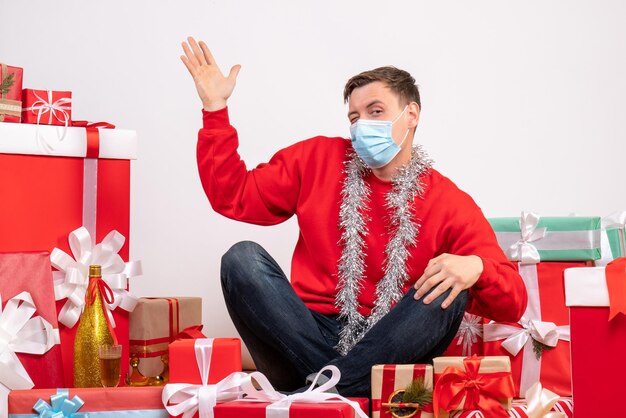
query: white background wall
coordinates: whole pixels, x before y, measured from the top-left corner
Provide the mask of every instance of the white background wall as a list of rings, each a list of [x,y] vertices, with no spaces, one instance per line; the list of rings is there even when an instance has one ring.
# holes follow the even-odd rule
[[[25,68],[24,87],[73,90],[75,119],[108,120],[123,128],[136,129],[140,136],[140,159],[133,163],[131,217],[132,257],[143,261],[145,275],[131,284],[137,295],[202,295],[205,330],[215,337],[236,335],[223,304],[219,282],[219,259],[232,243],[245,239],[258,240],[287,271],[298,228],[294,219],[275,227],[257,227],[233,222],[213,213],[200,185],[195,162],[196,133],[201,125],[200,104],[191,79],[179,58],[182,41],[189,35],[206,40],[225,73],[233,64],[243,64],[237,87],[229,104],[232,123],[238,128],[241,140],[240,152],[250,167],[267,160],[278,149],[313,135],[347,135],[348,125],[341,93],[346,79],[363,70],[391,64],[412,72],[421,87],[423,110],[417,138],[436,160],[436,167],[474,197],[487,216],[515,216],[523,209],[553,215],[604,215],[626,207],[624,179],[626,91],[626,3],[619,0],[436,1],[182,1],[128,0],[88,1],[0,0],[0,61]]]

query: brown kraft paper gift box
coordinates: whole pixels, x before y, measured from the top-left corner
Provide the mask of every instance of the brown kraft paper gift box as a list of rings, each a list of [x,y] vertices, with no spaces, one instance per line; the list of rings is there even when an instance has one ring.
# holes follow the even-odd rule
[[[156,297],[154,298],[140,298],[135,309],[130,315],[130,350],[131,364],[138,361],[138,371],[146,378],[158,378],[159,382],[144,382],[144,384],[152,384],[167,383],[168,371],[168,344],[180,337],[180,333],[191,327],[196,327],[195,333],[202,324],[202,299],[198,297]],[[141,385],[139,381],[135,384]]]

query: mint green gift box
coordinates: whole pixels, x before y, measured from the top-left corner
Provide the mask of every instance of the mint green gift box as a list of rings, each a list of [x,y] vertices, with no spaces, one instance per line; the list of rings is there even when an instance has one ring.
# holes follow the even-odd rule
[[[523,263],[536,263],[542,261],[579,261],[596,260],[601,258],[601,217],[543,217],[531,212],[523,212],[521,217],[490,218],[489,222],[494,230],[500,246],[511,261],[519,261]]]

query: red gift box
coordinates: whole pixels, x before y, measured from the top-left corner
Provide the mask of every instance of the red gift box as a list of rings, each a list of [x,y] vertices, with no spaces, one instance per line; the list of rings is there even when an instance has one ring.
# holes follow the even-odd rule
[[[539,380],[545,388],[563,396],[571,396],[571,370],[569,332],[569,316],[565,301],[565,292],[563,282],[563,272],[566,268],[587,266],[589,262],[541,262],[537,264],[518,264],[518,268],[527,288],[528,296],[528,306],[520,322],[515,324],[505,323],[490,323],[484,325],[484,355],[508,355],[511,359],[511,364],[516,390],[516,397],[523,397],[530,386]]]
[[[551,408],[551,412],[554,412],[563,414],[568,418],[573,418],[573,403],[572,398],[565,397],[559,399],[555,405]],[[526,402],[523,400],[514,400],[510,411],[508,411],[509,417],[514,418],[528,418],[528,410]],[[476,409],[472,411],[457,411],[451,414],[449,418],[491,418]]]
[[[301,403],[295,402],[289,407],[288,418],[355,418],[355,411],[349,404],[340,402],[324,403]],[[238,401],[234,401],[216,405],[213,410],[215,418],[233,418],[237,417],[256,418],[266,418],[266,408],[270,403]],[[367,413],[369,406],[369,400],[366,398],[348,398],[358,403],[363,411]]]
[[[52,91],[46,90],[24,89],[22,96],[22,123],[65,126],[69,126],[71,119],[71,103],[72,93],[69,91]]]
[[[29,416],[35,417],[40,415],[36,414],[33,408],[40,400],[48,404],[48,409],[55,410],[51,406],[51,396],[60,397],[61,402],[65,399],[72,401],[76,395],[85,403],[77,410],[78,414],[65,413],[61,416],[80,416],[80,413],[109,412],[106,417],[119,416],[130,416],[138,418],[144,417],[149,418],[165,418],[169,417],[162,404],[161,397],[162,387],[118,387],[116,388],[82,388],[70,389],[68,394],[65,390],[48,389],[12,391],[9,396],[9,418]],[[46,410],[46,406],[43,406],[42,410]]]
[[[4,306],[11,298],[24,291],[29,292],[37,309],[35,313],[51,324],[54,329],[58,329],[55,305],[50,262],[48,253],[40,252],[38,253],[0,253],[0,295]],[[63,367],[61,351],[61,346],[57,344],[43,355],[24,354],[18,353],[17,356],[32,380],[35,388],[55,388],[63,385]]]
[[[37,126],[24,124],[0,124],[0,201],[12,203],[0,205],[0,252],[49,251],[56,247],[71,254],[67,235],[82,225],[91,224],[90,230],[96,229],[95,239],[98,243],[112,230],[117,230],[127,239],[118,254],[128,262],[130,195],[130,161],[136,153],[136,135],[133,131],[106,129],[100,133],[100,149],[96,147],[94,156],[99,159],[74,157],[85,156],[89,148],[86,129],[69,127],[65,139],[48,156],[38,143]],[[73,385],[73,352],[76,327],[70,328],[60,326],[61,342],[65,378],[62,386],[67,387]],[[118,339],[123,346],[122,375],[128,371],[128,313],[117,308],[113,313]],[[85,210],[84,197],[88,194],[94,197],[93,211]],[[41,133],[57,128],[46,126],[40,126]],[[57,302],[58,312],[65,305],[65,299]],[[87,166],[97,169],[97,178],[93,172]],[[88,193],[84,193],[84,187],[90,189]]]
[[[400,391],[406,388],[416,379],[422,379],[426,388],[432,391],[433,385],[433,369],[431,365],[415,364],[389,364],[387,365],[373,365],[371,374],[372,418],[392,418],[393,416],[390,409],[382,406],[383,403],[393,403],[392,397]],[[418,411],[412,416],[416,418],[425,418],[432,417],[432,405],[428,404],[423,410]]]
[[[170,376],[169,383],[179,383],[202,384],[198,363],[196,359],[195,345],[197,340],[193,339],[176,340],[169,345],[169,360]],[[235,338],[215,338],[212,342],[212,346],[209,369],[208,384],[215,384],[226,377],[230,374],[242,370],[241,355],[241,343],[239,339]]]
[[[22,89],[23,69],[18,67],[9,66],[2,63],[0,66],[0,122],[15,122],[19,123],[21,121],[22,103]]]
[[[474,355],[482,356],[484,352],[483,349],[483,318],[466,312],[455,337],[444,353],[443,356],[465,356],[463,357]]]
[[[461,410],[474,410],[479,409],[488,413],[490,418],[495,417],[504,417],[510,409],[514,390],[509,357],[505,356],[490,356],[483,357],[474,356],[470,357],[438,357],[433,359],[435,387],[433,394],[433,408],[437,417],[449,417],[451,412]]]
[[[565,273],[566,300],[570,310],[572,349],[572,363],[573,393],[576,404],[576,418],[608,417],[616,415],[616,405],[624,394],[626,370],[626,363],[623,359],[626,348],[626,258],[619,258],[604,267],[567,269]]]
[[[199,417],[198,408],[210,408],[209,398],[201,398],[201,388],[216,384],[214,401],[224,402],[228,400],[234,400],[239,398],[239,391],[232,391],[239,387],[248,376],[241,372],[241,344],[239,339],[233,338],[202,338],[178,340],[169,345],[169,356],[170,378],[163,392],[163,403],[171,414],[192,414],[195,418]]]

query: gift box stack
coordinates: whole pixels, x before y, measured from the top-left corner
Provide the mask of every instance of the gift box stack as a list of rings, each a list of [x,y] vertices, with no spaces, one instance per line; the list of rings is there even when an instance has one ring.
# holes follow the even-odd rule
[[[1,330],[8,334],[9,350],[2,353],[0,414],[6,417],[6,395],[9,390],[39,388],[54,389],[72,386],[74,341],[76,326],[85,303],[89,264],[101,264],[104,278],[112,297],[105,307],[124,351],[123,355],[128,359],[128,311],[132,311],[136,299],[128,291],[128,279],[141,271],[139,263],[128,263],[130,160],[135,158],[137,143],[135,131],[114,129],[113,125],[72,120],[71,92],[22,89],[23,68],[2,64],[0,68],[0,198],[4,203],[0,207],[0,293],[3,307]],[[122,361],[123,374],[129,362]]]
[[[589,312],[598,312],[592,306],[608,307],[607,285],[591,285],[592,280],[585,282],[583,277],[597,277],[595,281],[602,282],[606,275],[604,267],[590,267],[616,264],[626,253],[625,227],[626,223],[626,212],[618,212],[604,218],[594,217],[542,217],[533,213],[522,213],[521,218],[494,218],[490,220],[499,243],[509,260],[514,262],[526,286],[528,297],[527,309],[519,323],[500,323],[466,314],[456,337],[444,356],[463,355],[506,356],[510,358],[515,398],[512,404],[511,416],[535,416],[527,412],[534,409],[538,382],[555,400],[551,410],[571,417],[573,413],[572,393],[577,404],[577,416],[605,416],[595,404],[601,391],[591,377],[598,367],[596,360],[591,361],[595,344],[589,345],[588,341],[596,341],[615,356],[602,355],[608,369],[615,368],[614,361],[618,349],[623,350],[626,346],[605,344],[609,339],[614,343],[617,333],[614,325],[620,322],[619,314],[612,324],[606,321],[607,311],[602,313],[602,326],[589,326]],[[589,285],[604,292],[605,299],[588,301]],[[492,416],[481,410],[452,412],[450,416]],[[606,404],[617,396],[615,391],[603,390],[602,394]],[[601,335],[589,336],[591,328]],[[612,293],[626,294],[625,290]],[[570,316],[572,328],[570,339]]]
[[[572,398],[563,398],[544,388],[537,381],[526,393],[526,400],[513,400],[516,390],[511,367],[511,360],[509,356],[474,356],[468,357],[443,356],[433,359],[433,366],[413,364],[397,365],[377,365],[372,368],[372,418],[391,418],[414,417],[418,418],[441,417],[542,417],[549,413],[552,418],[573,416]]]
[[[510,261],[514,261],[525,284],[528,295],[527,309],[517,324],[489,322],[484,325],[484,355],[507,355],[511,357],[513,374],[516,386],[516,396],[523,397],[532,384],[538,381],[546,388],[562,396],[571,396],[571,375],[569,313],[566,305],[563,272],[568,268],[591,266],[600,256],[600,242],[601,222],[599,217],[542,217],[533,213],[523,213],[521,218],[495,218],[490,220],[499,243]]]

